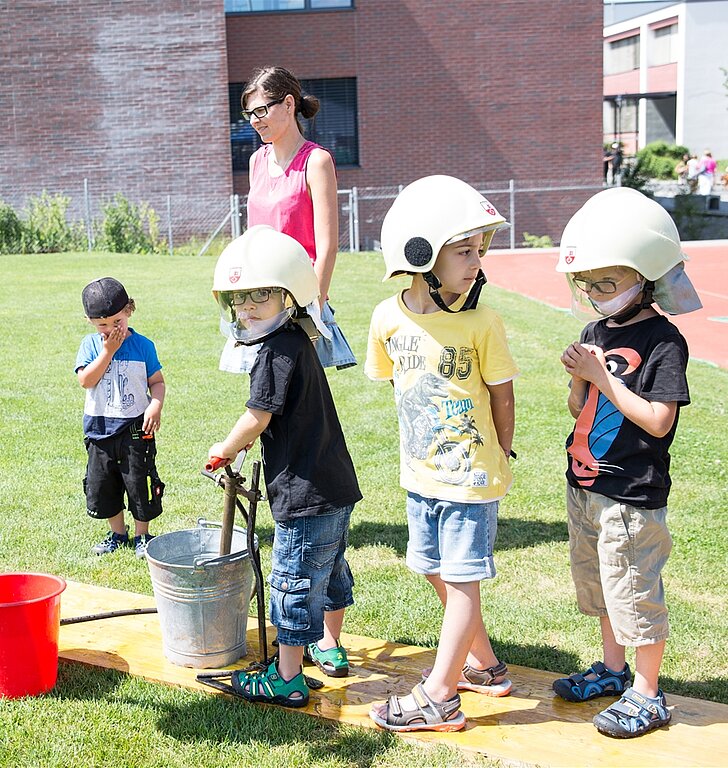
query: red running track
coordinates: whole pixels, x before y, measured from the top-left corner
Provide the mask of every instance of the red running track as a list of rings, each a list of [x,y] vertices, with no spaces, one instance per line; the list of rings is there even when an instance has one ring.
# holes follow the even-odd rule
[[[685,268],[702,301],[703,308],[695,312],[670,318],[683,334],[688,342],[691,357],[728,369],[728,241],[696,241],[682,244],[689,258]],[[523,249],[511,250],[495,249],[487,253],[484,260],[484,268],[489,281],[496,286],[509,290],[558,308],[568,310],[571,302],[571,295],[564,275],[556,272],[558,249]]]

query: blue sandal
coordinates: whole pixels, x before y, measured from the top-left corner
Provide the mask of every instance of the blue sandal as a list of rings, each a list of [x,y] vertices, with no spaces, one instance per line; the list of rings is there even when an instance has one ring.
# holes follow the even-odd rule
[[[614,672],[606,667],[603,662],[598,661],[582,674],[575,674],[569,677],[556,679],[552,685],[554,692],[562,698],[570,702],[581,703],[601,696],[618,695],[623,693],[631,683],[631,673],[628,663],[621,672]],[[596,678],[591,680],[586,679],[591,673]]]
[[[671,713],[667,708],[664,693],[660,690],[655,698],[643,696],[632,688],[628,688],[623,694],[619,701],[594,717],[593,722],[599,732],[617,738],[632,738],[669,724],[671,719]]]

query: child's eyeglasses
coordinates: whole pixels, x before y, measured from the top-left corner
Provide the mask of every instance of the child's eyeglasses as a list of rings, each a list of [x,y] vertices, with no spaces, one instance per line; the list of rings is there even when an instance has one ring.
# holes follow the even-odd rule
[[[246,303],[249,297],[253,303],[258,304],[264,303],[269,300],[272,294],[276,294],[281,292],[282,288],[261,288],[248,291],[234,292],[232,294],[232,303],[235,305],[242,305]]]
[[[604,294],[611,294],[615,293],[619,284],[629,277],[627,274],[626,276],[616,281],[611,279],[607,279],[596,281],[592,281],[588,279],[580,277],[574,277],[573,282],[578,288],[588,294],[595,290],[599,293]]]
[[[270,107],[281,103],[285,100],[285,96],[270,102],[268,104],[262,105],[251,110],[243,110],[241,114],[244,120],[251,121],[252,117],[254,116],[259,119],[264,119],[267,115]]]

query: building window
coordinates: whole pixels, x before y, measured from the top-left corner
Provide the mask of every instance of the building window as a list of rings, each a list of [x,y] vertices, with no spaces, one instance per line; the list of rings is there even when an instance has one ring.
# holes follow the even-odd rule
[[[225,0],[225,13],[275,12],[332,9],[349,8],[353,7],[353,0]]]
[[[667,26],[652,30],[652,38],[649,50],[649,66],[658,66],[672,63],[677,61],[677,36],[678,24],[674,24]]]
[[[613,41],[606,41],[604,49],[604,75],[610,75],[630,71],[639,68],[640,56],[640,35],[636,35]]]
[[[310,121],[299,117],[306,137],[331,151],[337,166],[355,166],[359,164],[357,113],[356,78],[301,80],[303,92],[316,96],[321,104],[319,112]],[[245,83],[230,83],[229,88],[232,160],[234,172],[248,170],[250,156],[262,143],[252,125],[241,118],[241,97]]]

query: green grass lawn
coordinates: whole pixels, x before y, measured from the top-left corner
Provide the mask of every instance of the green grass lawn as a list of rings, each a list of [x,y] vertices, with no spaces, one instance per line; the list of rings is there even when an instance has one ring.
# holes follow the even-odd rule
[[[0,570],[45,571],[88,583],[152,594],[148,568],[128,551],[99,559],[88,551],[105,533],[105,526],[87,517],[81,487],[85,464],[81,425],[83,393],[72,370],[81,336],[90,331],[81,307],[80,290],[90,280],[110,273],[122,281],[138,304],[131,325],[155,341],[169,388],[159,438],[158,471],[167,485],[164,515],[152,525],[155,533],[193,527],[198,516],[221,519],[223,494],[198,472],[211,442],[223,438],[245,405],[247,378],[216,370],[223,342],[210,289],[215,259],[211,257],[84,254],[4,257],[0,335],[0,417],[3,421],[0,460]],[[58,687],[46,697],[0,703],[0,766],[216,766],[229,763],[266,766],[370,766],[490,764],[443,749],[426,750],[380,732],[332,725],[304,715],[158,686],[118,674],[61,663]],[[483,585],[484,617],[499,656],[509,662],[568,674],[601,657],[597,623],[577,613],[570,579],[564,503],[564,440],[572,424],[566,406],[566,379],[558,359],[562,349],[578,335],[580,325],[567,315],[488,285],[483,298],[503,315],[521,375],[516,384],[517,410],[515,485],[501,507],[496,556],[499,578]],[[433,591],[405,567],[406,527],[403,492],[398,485],[398,436],[390,385],[369,383],[362,370],[371,308],[402,284],[380,282],[384,264],[377,254],[340,255],[332,291],[339,321],[362,365],[328,375],[365,498],[354,510],[348,556],[356,581],[356,604],[347,612],[346,631],[424,646],[436,645],[441,611]],[[683,411],[673,451],[670,521],[675,546],[664,575],[672,629],[661,677],[665,691],[728,702],[726,536],[728,435],[726,420],[728,373],[698,362],[689,364],[692,405]],[[269,561],[272,522],[266,506],[261,507],[258,526],[265,569]]]

